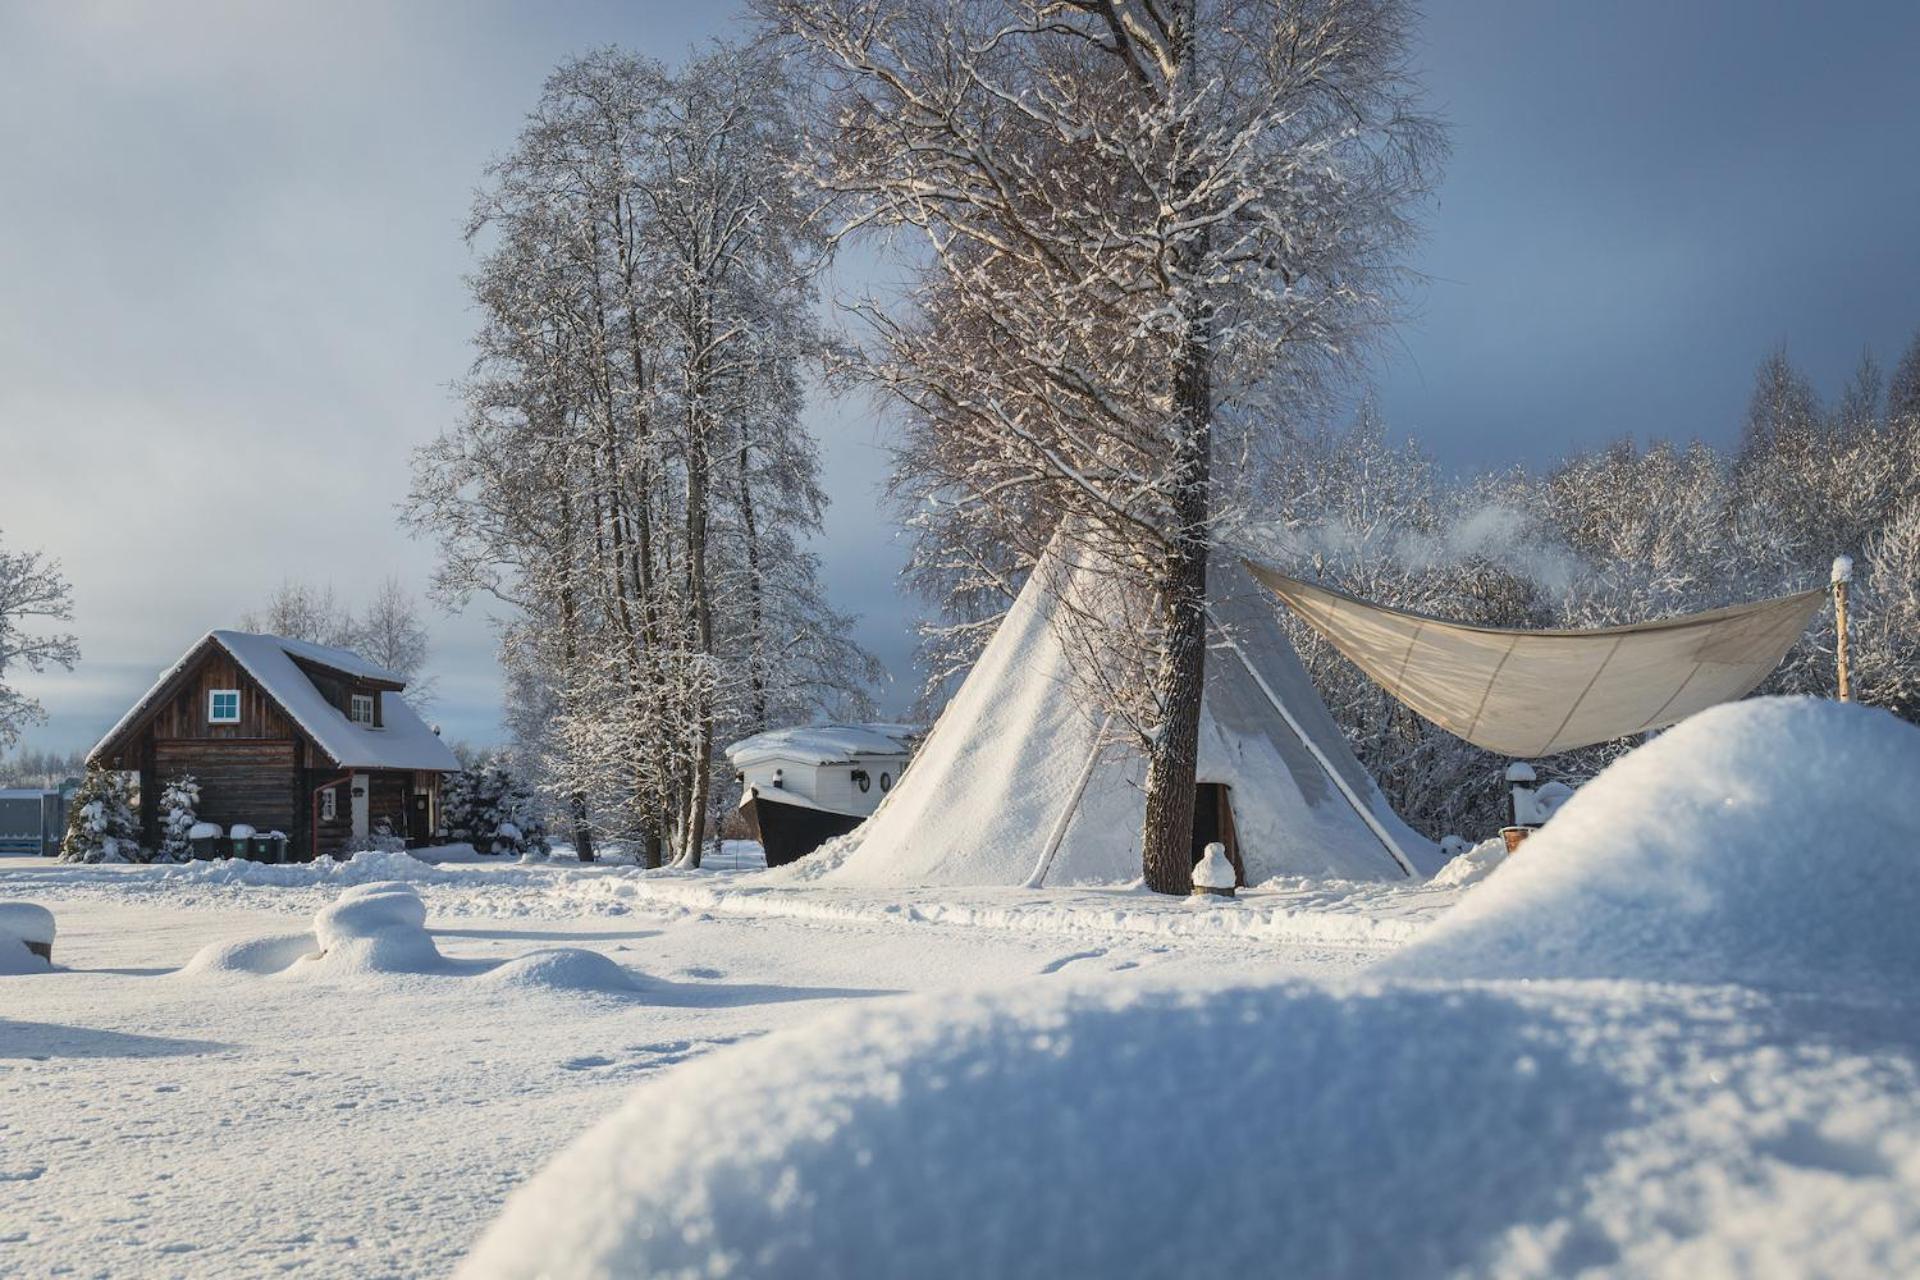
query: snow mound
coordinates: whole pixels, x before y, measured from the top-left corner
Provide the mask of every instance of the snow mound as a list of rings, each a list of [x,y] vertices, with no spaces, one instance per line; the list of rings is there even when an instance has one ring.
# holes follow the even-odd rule
[[[1492,878],[1376,972],[1392,975],[1453,978],[1621,978],[1901,997],[1920,985],[1920,789],[1920,730],[1883,711],[1815,699],[1748,700],[1703,712],[1618,761],[1585,787]]]
[[[1506,861],[1508,857],[1504,839],[1496,837],[1465,848],[1453,856],[1431,879],[1430,884],[1440,887],[1463,887],[1475,884],[1483,880]]]
[[[48,972],[52,968],[50,960],[30,949],[28,943],[51,949],[55,936],[55,919],[51,911],[37,904],[22,902],[0,902],[0,975],[22,975]]]
[[[1509,987],[1295,982],[1198,992],[1112,981],[1080,987],[875,1004],[690,1062],[647,1085],[516,1194],[458,1271],[459,1277],[790,1276],[1027,1277],[1832,1274],[1911,1274],[1920,1260],[1920,1134],[1903,1065],[1835,1057],[1831,1044],[1781,1045],[1750,1034],[1765,997],[1729,988],[1588,989],[1570,995]],[[1794,1195],[1811,1168],[1828,1170],[1819,1195]]]
[[[558,948],[534,952],[508,961],[487,972],[476,980],[489,987],[617,994],[630,994],[640,990],[640,984],[628,970],[598,952],[574,948]]]
[[[426,907],[411,886],[396,882],[375,882],[346,889],[334,903],[322,909],[315,918],[314,935],[321,950],[313,962],[335,973],[373,974],[386,973],[423,973],[445,970],[447,964],[424,927]]]
[[[267,936],[209,945],[201,950],[178,972],[185,975],[238,973],[266,975],[282,972],[301,960],[316,953],[317,944],[311,932]]]

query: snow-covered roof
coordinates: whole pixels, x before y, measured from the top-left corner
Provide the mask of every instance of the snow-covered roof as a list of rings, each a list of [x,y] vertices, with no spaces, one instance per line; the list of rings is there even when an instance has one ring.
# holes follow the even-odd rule
[[[215,632],[214,635],[270,640],[290,655],[345,674],[375,682],[391,683],[404,686],[408,681],[405,676],[367,660],[347,649],[302,641],[268,636],[253,636],[238,632]]]
[[[896,757],[911,754],[913,741],[920,733],[919,727],[894,723],[866,724],[820,724],[767,731],[732,744],[725,752],[736,769],[774,758],[819,765],[844,763],[867,757]]]
[[[461,767],[452,751],[401,697],[382,698],[382,727],[358,724],[328,700],[294,661],[299,658],[357,678],[403,686],[404,678],[347,650],[273,636],[216,629],[189,650],[103,738],[91,754],[97,755],[148,712],[177,676],[211,643],[225,649],[317,746],[340,767],[451,772]]]

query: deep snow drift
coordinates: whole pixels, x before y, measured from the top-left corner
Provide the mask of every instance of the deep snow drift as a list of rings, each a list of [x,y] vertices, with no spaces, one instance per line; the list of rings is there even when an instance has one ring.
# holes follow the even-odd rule
[[[1914,898],[1920,731],[1861,709],[1786,700],[1729,708],[1701,717],[1614,766],[1443,923],[1382,970],[1428,980],[1250,983],[1209,990],[1132,981],[906,1003],[855,1012],[713,1056],[648,1086],[517,1195],[465,1264],[465,1276],[1453,1274],[1559,1276],[1591,1268],[1631,1274],[1912,1274],[1920,1270],[1920,1006],[1906,990],[1920,965]],[[1589,977],[1646,981],[1461,984],[1455,977]],[[1874,999],[1842,1005],[1797,993],[1863,990]]]
[[[1704,712],[1622,759],[1574,796],[1546,827],[1414,945],[1385,963],[1383,974],[1456,978],[1613,978],[1748,985],[1859,996],[1874,991],[1906,997],[1920,985],[1920,730],[1884,711],[1811,699],[1756,699]]]

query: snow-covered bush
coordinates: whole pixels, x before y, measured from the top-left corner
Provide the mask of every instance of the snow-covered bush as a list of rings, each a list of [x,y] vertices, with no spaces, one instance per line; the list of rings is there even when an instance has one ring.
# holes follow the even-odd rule
[[[408,842],[404,836],[396,833],[389,819],[382,817],[374,822],[365,847],[376,851],[404,853]]]
[[[545,853],[549,847],[542,803],[529,786],[494,759],[447,777],[442,792],[443,827],[448,840],[469,843],[479,852],[508,854]]]
[[[160,821],[161,841],[156,856],[156,861],[177,862],[186,860],[191,856],[193,832],[199,825],[197,813],[201,790],[197,780],[192,775],[182,775],[166,784],[160,799]]]
[[[68,862],[94,863],[142,861],[133,804],[136,785],[130,776],[114,771],[90,769],[71,799],[67,828],[61,845],[60,860]]]

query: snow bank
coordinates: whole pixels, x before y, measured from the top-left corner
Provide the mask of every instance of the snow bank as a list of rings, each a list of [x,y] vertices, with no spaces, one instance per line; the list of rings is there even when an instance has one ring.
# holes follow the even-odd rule
[[[1098,985],[876,1004],[697,1060],[649,1084],[517,1193],[456,1274],[463,1277],[762,1276],[918,1277],[1911,1274],[1920,1260],[1920,1134],[1903,1065],[1752,1034],[1761,996],[1730,989],[1540,992],[1514,987],[1287,983],[1195,993],[1109,981]]]
[[[1430,884],[1436,887],[1463,887],[1475,884],[1484,879],[1505,862],[1508,856],[1504,839],[1497,837],[1465,848],[1456,854],[1432,877]]]
[[[461,871],[443,869],[403,851],[362,850],[343,861],[323,857],[307,863],[269,864],[229,858],[194,862],[166,869],[162,874],[169,881],[190,883],[266,887],[298,887],[367,884],[385,881],[420,883],[450,883],[463,879]]]
[[[1748,985],[1841,994],[1903,994],[1920,984],[1920,748],[1920,730],[1880,710],[1809,699],[1757,699],[1703,712],[1620,760],[1585,787],[1492,878],[1381,969],[1383,973],[1432,977],[1621,978]]]

